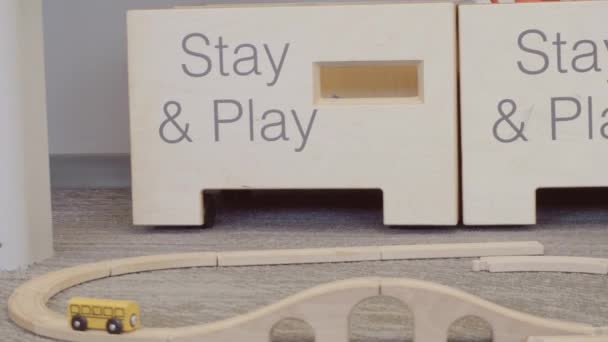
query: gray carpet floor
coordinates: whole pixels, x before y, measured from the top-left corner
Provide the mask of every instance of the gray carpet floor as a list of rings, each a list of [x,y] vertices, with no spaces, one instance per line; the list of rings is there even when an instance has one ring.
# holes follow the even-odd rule
[[[53,191],[56,256],[26,270],[0,273],[0,341],[46,341],[19,328],[7,319],[6,305],[8,296],[18,285],[34,276],[77,264],[113,258],[175,252],[433,243],[537,240],[544,244],[548,255],[608,257],[608,193],[590,191],[543,193],[538,212],[539,224],[531,227],[418,227],[398,228],[382,226],[381,197],[374,192],[290,192],[222,193],[218,198],[217,221],[212,229],[185,227],[135,227],[131,225],[130,194],[128,189],[71,189]],[[59,294],[50,301],[51,308],[63,313],[68,298],[77,295],[133,299],[141,303],[144,326],[173,327],[214,321],[250,311],[313,286],[335,280],[366,276],[407,277],[432,281],[460,289],[507,307],[550,318],[572,320],[608,327],[608,277],[595,275],[522,273],[500,274],[470,272],[471,259],[446,259],[291,266],[172,270],[128,275],[86,283]],[[412,340],[412,318],[407,308],[389,298],[377,297],[360,304],[353,312],[351,322],[351,341],[395,342]],[[450,341],[491,341],[491,329],[478,320],[468,319],[455,325],[450,332]],[[277,327],[273,341],[314,341],[302,322],[288,321]]]

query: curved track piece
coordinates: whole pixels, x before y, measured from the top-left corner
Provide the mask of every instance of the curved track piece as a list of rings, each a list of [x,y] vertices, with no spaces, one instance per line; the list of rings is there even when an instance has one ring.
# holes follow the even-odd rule
[[[603,274],[608,274],[608,259],[580,257],[554,256],[508,256],[504,257],[483,257],[478,260],[473,260],[473,271],[504,272],[553,272],[576,273]]]
[[[471,315],[483,318],[493,327],[494,340],[502,342],[521,342],[532,336],[575,335],[592,335],[598,333],[598,328],[583,324],[545,319],[508,309],[455,289],[429,282],[407,279],[364,278],[340,281],[315,287],[253,312],[217,322],[181,328],[143,328],[135,332],[121,335],[112,335],[98,331],[80,332],[72,330],[65,316],[52,311],[46,305],[47,300],[61,291],[80,283],[122,274],[173,268],[216,266],[216,253],[190,253],[122,259],[81,265],[50,273],[34,279],[17,288],[9,300],[9,317],[20,326],[39,335],[62,340],[96,342],[116,341],[179,342],[193,341],[222,342],[246,341],[251,342],[268,342],[271,328],[284,317],[304,320],[314,329],[316,342],[348,342],[348,323],[352,309],[360,302],[370,297],[381,295],[394,297],[412,309],[415,316],[415,338],[417,342],[445,341],[450,324],[463,317]]]

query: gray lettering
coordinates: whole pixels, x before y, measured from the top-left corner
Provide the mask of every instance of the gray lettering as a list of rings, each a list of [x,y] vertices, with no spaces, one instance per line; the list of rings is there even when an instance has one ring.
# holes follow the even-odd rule
[[[581,40],[574,44],[573,51],[575,51],[583,44],[587,44],[591,48],[590,52],[577,55],[577,56],[572,59],[572,67],[575,71],[580,72],[587,72],[593,70],[600,72],[601,68],[598,67],[597,52],[597,47],[594,41],[588,40]],[[586,67],[578,67],[578,61],[580,60],[590,58],[591,58],[591,63]]]
[[[225,72],[224,67],[224,49],[229,47],[229,46],[223,43],[223,37],[220,36],[218,39],[218,45],[213,46],[218,49],[219,58],[220,66],[220,74],[223,76],[229,76],[229,73]]]
[[[245,76],[256,73],[254,74],[260,75],[258,67],[258,61],[257,50],[254,45],[250,44],[241,44],[236,47],[234,53],[236,55],[238,55],[240,50],[245,48],[250,49],[250,54],[240,58],[236,59],[233,64],[233,68],[236,74],[241,76]],[[245,70],[240,70],[238,66],[246,62],[250,64],[249,69]]]
[[[250,141],[254,141],[254,117],[253,119],[254,112],[253,103],[253,99],[249,99],[248,101],[249,113],[249,129]]]
[[[608,122],[606,123],[605,123],[601,126],[600,131],[603,138],[608,139]],[[608,109],[605,109],[602,114],[601,117],[603,118],[608,117]]]
[[[307,126],[306,130],[304,130],[301,123],[295,110],[291,110],[291,112],[293,116],[297,126],[299,132],[302,138],[302,142],[301,146],[295,149],[296,152],[300,152],[303,151],[306,146],[308,140],[312,129],[313,124],[315,120],[317,113],[317,109],[314,109],[310,120]]]
[[[215,137],[215,141],[218,142],[220,141],[219,129],[219,125],[225,123],[232,123],[238,121],[241,117],[243,113],[242,106],[238,101],[234,100],[224,99],[219,100],[214,100],[214,119]],[[219,110],[220,104],[231,104],[235,105],[238,109],[238,114],[234,118],[220,119]]]
[[[185,53],[192,56],[198,57],[206,61],[206,67],[204,71],[198,72],[194,72],[189,70],[186,64],[182,64],[182,68],[183,72],[189,76],[194,77],[203,77],[207,75],[211,70],[212,63],[210,58],[206,55],[202,53],[191,50],[188,46],[189,41],[194,38],[198,38],[202,39],[207,46],[210,44],[209,39],[205,35],[198,33],[193,33],[184,37],[182,41],[182,48]]]
[[[279,62],[277,67],[277,64],[276,64],[268,45],[264,43],[264,48],[267,55],[270,63],[274,72],[274,76],[271,82],[266,84],[269,86],[273,86],[277,83],[285,61],[286,57],[290,44],[286,43],[283,50],[280,61]]]
[[[266,120],[271,114],[278,114],[279,119],[277,122],[266,124],[262,127],[261,134],[262,138],[268,141],[276,141],[281,139],[286,141],[290,139],[286,136],[285,114],[279,110],[272,109],[265,112],[262,116],[262,120]],[[265,132],[274,127],[279,127],[280,129],[279,133],[275,136],[270,136]]]
[[[593,99],[590,95],[588,98],[588,136],[590,140],[593,140]]]
[[[542,67],[535,70],[526,68],[522,61],[518,61],[517,64],[520,70],[524,73],[531,75],[535,75],[540,74],[547,70],[549,66],[549,59],[547,55],[542,51],[530,48],[524,45],[524,39],[527,35],[531,34],[535,34],[540,36],[545,43],[547,40],[546,35],[542,31],[534,29],[530,29],[521,33],[518,38],[518,45],[521,50],[541,57],[543,61]]]
[[[579,101],[575,98],[571,97],[555,97],[551,99],[551,113],[552,135],[552,140],[557,140],[557,123],[564,121],[570,121],[578,118],[581,113],[581,105]],[[558,101],[575,103],[576,107],[576,113],[570,116],[560,117],[557,116],[557,103]]]
[[[567,70],[563,68],[562,63],[562,58],[561,54],[562,52],[561,47],[567,43],[566,41],[562,41],[561,38],[561,34],[558,32],[556,36],[556,39],[552,44],[556,46],[557,69],[560,73],[565,73],[569,72]]]

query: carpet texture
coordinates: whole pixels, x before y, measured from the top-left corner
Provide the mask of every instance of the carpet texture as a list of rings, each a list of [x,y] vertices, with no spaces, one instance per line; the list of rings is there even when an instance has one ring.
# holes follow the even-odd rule
[[[128,189],[66,189],[53,191],[54,229],[56,256],[22,271],[0,273],[0,341],[49,341],[20,329],[7,318],[7,298],[17,286],[34,276],[69,266],[106,259],[177,252],[406,244],[537,240],[545,245],[547,255],[587,256],[608,258],[608,204],[606,191],[544,192],[540,194],[539,224],[531,227],[423,227],[391,228],[382,225],[381,194],[376,192],[344,191],[316,192],[223,192],[218,197],[218,213],[215,225],[212,229],[185,227],[135,227],[131,225],[130,193]],[[75,295],[132,299],[141,303],[144,326],[175,327],[214,321],[250,311],[316,285],[336,280],[366,276],[407,277],[431,281],[457,288],[504,306],[544,317],[577,321],[608,327],[608,277],[599,275],[522,273],[500,274],[471,272],[471,259],[444,259],[314,265],[171,270],[127,275],[83,284],[59,294],[50,301],[51,308],[63,313],[67,299]],[[384,342],[411,341],[413,318],[402,304],[389,298],[377,297],[361,303],[351,316],[351,342],[371,341]],[[482,320],[466,319],[454,325],[450,332],[450,341],[491,341],[491,329]],[[272,341],[293,342],[314,341],[312,334],[303,322],[287,321],[277,325]]]

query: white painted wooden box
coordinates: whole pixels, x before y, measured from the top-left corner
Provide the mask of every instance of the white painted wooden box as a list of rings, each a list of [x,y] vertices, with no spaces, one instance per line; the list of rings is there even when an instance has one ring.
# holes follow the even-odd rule
[[[221,189],[382,189],[384,201],[384,223],[390,225],[452,225],[458,222],[458,191],[455,6],[449,3],[423,4],[233,6],[131,11],[128,16],[133,196],[134,223],[140,225],[199,225],[203,223],[202,191]]]
[[[608,1],[579,1],[572,2],[538,3],[494,5],[463,5],[459,7],[460,47],[462,148],[463,160],[463,199],[464,223],[469,224],[534,224],[536,219],[536,190],[540,188],[585,187],[608,187],[608,42]]]

